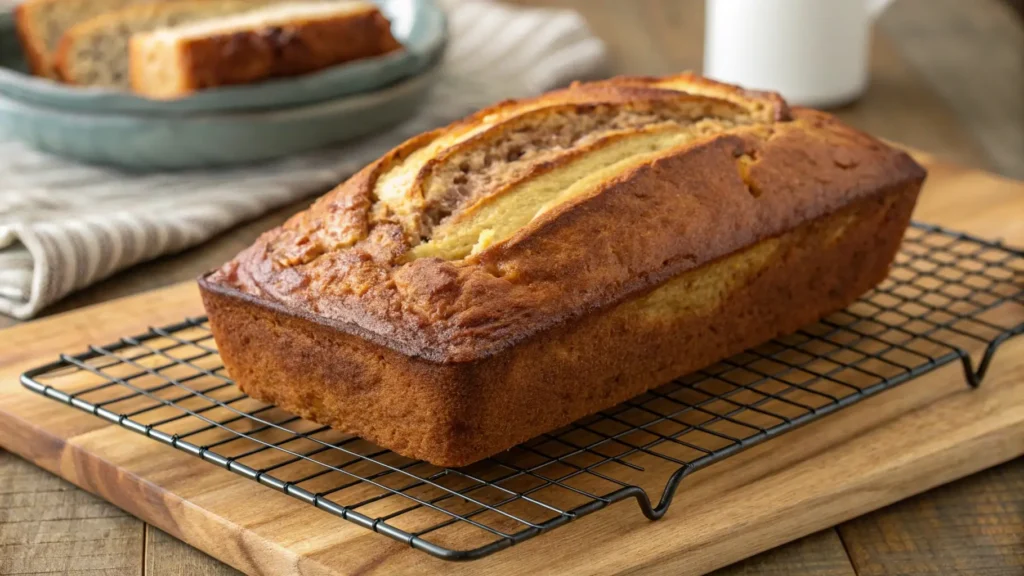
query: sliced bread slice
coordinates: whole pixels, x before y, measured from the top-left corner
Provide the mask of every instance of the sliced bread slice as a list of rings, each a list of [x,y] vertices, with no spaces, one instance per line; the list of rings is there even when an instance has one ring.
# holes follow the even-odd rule
[[[391,32],[390,23],[373,3],[356,1],[286,3],[270,6],[244,14],[212,19],[135,35],[130,42],[130,74],[132,91],[148,97],[162,99],[178,98],[205,88],[262,81],[270,78],[303,74],[346,62],[384,54],[402,48]]]
[[[117,10],[133,5],[145,3],[152,0],[26,0],[15,8],[16,29],[24,52],[29,62],[30,68],[34,74],[57,79],[54,63],[55,52],[64,32],[79,23],[106,12]]]
[[[274,0],[178,0],[174,1],[138,5],[107,13],[78,24],[67,31],[60,42],[56,57],[56,66],[59,78],[70,84],[129,89],[128,41],[133,34],[225,15],[242,13],[264,6]]]

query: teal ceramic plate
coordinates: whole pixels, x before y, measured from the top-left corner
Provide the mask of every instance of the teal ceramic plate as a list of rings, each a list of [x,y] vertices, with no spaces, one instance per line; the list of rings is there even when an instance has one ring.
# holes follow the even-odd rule
[[[379,131],[411,116],[424,101],[437,73],[430,71],[376,91],[310,105],[270,111],[226,113],[177,117],[82,113],[31,105],[0,95],[0,136],[13,137],[42,150],[88,162],[112,165],[133,170],[158,170],[211,167],[263,161],[325,146]]]
[[[58,110],[100,113],[163,115],[201,114],[215,112],[283,108],[305,105],[378,89],[428,70],[440,57],[447,40],[445,15],[433,0],[374,0],[391,21],[393,34],[405,47],[405,51],[337,66],[317,73],[247,85],[206,90],[182,99],[170,101],[149,100],[125,92],[107,89],[68,86],[50,80],[29,75],[14,29],[13,15],[10,11],[0,13],[0,94],[29,105],[50,107]]]

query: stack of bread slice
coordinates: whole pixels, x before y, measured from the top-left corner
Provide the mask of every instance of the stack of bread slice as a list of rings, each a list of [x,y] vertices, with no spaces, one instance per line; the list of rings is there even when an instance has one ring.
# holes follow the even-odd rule
[[[390,23],[374,4],[362,0],[300,1],[276,0],[28,0],[18,7],[16,15],[20,40],[34,73],[74,85],[107,87],[128,90],[150,98],[175,99],[206,88],[256,82],[272,78],[308,73],[346,62],[386,54],[402,47],[391,33]]]

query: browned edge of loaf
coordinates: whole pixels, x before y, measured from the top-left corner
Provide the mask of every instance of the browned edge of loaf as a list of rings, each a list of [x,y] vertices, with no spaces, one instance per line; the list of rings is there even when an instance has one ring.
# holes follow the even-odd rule
[[[74,24],[63,32],[54,51],[50,68],[52,77],[64,84],[75,86],[80,85],[70,72],[70,58],[74,43],[76,32],[86,28],[95,20],[108,20],[111,15],[115,15],[126,10],[131,11],[138,9],[129,7],[97,15]]]
[[[30,70],[34,75],[53,78],[53,74],[41,51],[43,48],[39,46],[35,40],[37,39],[30,31],[31,26],[29,13],[31,9],[31,2],[22,2],[15,7],[14,14],[15,26],[19,41],[29,65]]]
[[[463,466],[491,456],[538,435],[557,428],[784,333],[789,333],[845,306],[886,277],[907,225],[920,187],[918,179],[876,193],[827,216],[812,220],[776,238],[780,242],[768,265],[728,294],[713,313],[683,316],[668,322],[641,322],[629,310],[632,299],[565,323],[491,356],[463,363],[439,363],[410,356],[344,330],[331,321],[264,301],[200,280],[201,292],[224,363],[247,394],[304,417],[368,439],[402,455],[442,466]],[[696,279],[716,264],[712,263],[681,274]],[[746,249],[716,261],[742,257]]]
[[[174,88],[151,85],[141,71],[146,62],[135,56],[142,38],[133,38],[129,44],[129,78],[133,92],[153,98],[173,98],[187,95],[196,91],[213,87],[250,83],[273,78],[305,74],[347,62],[387,54],[403,47],[392,35],[390,21],[375,7],[369,7],[363,11],[341,15],[331,19],[298,21],[284,26],[272,26],[256,31],[246,31],[181,41],[172,48],[178,52],[177,60],[182,68],[177,74],[179,81]]]
[[[389,260],[388,228],[362,252],[341,252],[341,257],[314,259],[308,269],[276,268],[292,246],[339,254],[309,240],[303,216],[342,232],[361,224],[359,208],[373,205],[372,182],[379,172],[445,129],[406,142],[293,218],[297,233],[286,226],[270,231],[230,263],[200,281],[214,333],[230,374],[248,394],[306,417],[367,438],[401,454],[444,465],[463,465],[493,454],[812,321],[847,304],[883,278],[898,246],[925,173],[911,158],[821,112],[787,108],[777,96],[752,94],[685,74],[669,81],[706,98],[725,98],[769,113],[768,122],[740,127],[677,148],[605,182],[598,191],[546,213],[508,238],[459,263],[433,258]],[[532,104],[588,103],[607,92],[625,96],[658,80],[621,78],[543,95]],[[664,300],[666,281],[690,286],[675,300]],[[486,120],[486,110],[448,128],[456,132]],[[659,305],[645,314],[636,303],[647,294]],[[273,252],[271,242],[283,234],[284,252]],[[509,101],[490,111],[523,109]],[[786,247],[767,261],[761,251]]]
[[[73,36],[75,28],[82,25],[80,22],[78,25],[70,27],[61,36],[53,53],[53,60],[50,65],[52,77],[64,84],[76,86],[79,84],[69,72],[70,66],[69,60],[74,43]]]

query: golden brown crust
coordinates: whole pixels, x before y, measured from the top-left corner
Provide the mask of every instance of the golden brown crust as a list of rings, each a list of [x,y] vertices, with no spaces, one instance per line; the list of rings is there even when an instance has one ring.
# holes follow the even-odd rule
[[[46,77],[53,77],[53,73],[47,63],[43,52],[46,48],[40,45],[40,39],[31,31],[31,18],[30,13],[32,9],[31,2],[24,2],[15,6],[14,17],[18,37],[31,71],[34,75]]]
[[[74,81],[73,75],[69,73],[70,65],[70,53],[72,49],[73,43],[72,39],[65,33],[60,39],[54,54],[52,70],[53,77],[63,83],[71,85],[77,85],[78,83]]]
[[[465,464],[491,454],[816,319],[847,304],[884,277],[906,226],[925,172],[910,157],[819,112],[789,108],[777,96],[754,93],[687,76],[662,79],[619,79],[574,87],[534,99],[499,104],[452,125],[405,142],[199,282],[228,371],[248,393],[305,416],[367,437],[403,454],[445,465]],[[509,120],[540,109],[576,110],[565,105],[635,99],[695,98],[677,91],[691,84],[699,99],[730,103],[725,112],[715,107],[720,130],[653,153],[600,180],[597,186],[538,213],[528,223],[471,256],[447,259],[411,256],[419,240],[400,219],[387,217],[386,195],[407,194],[414,207],[423,203],[421,191],[431,163],[482,134],[518,125]],[[585,140],[524,172],[524,181],[596,153]],[[685,289],[662,313],[644,307],[681,281]],[[470,211],[462,204],[448,216],[456,223]],[[488,194],[511,194],[502,183],[484,191]],[[487,150],[498,146],[490,134],[478,142]],[[683,133],[698,124],[664,126]],[[410,178],[393,176],[408,168]]]
[[[144,62],[135,55],[147,38],[133,39],[131,43],[132,90],[143,95],[161,98],[179,97],[206,88],[255,82],[272,78],[304,74],[354,60],[386,54],[402,48],[390,31],[390,23],[376,7],[369,6],[364,10],[327,19],[313,19],[297,20],[286,26],[271,26],[260,29],[182,40],[167,48],[178,51],[181,69],[175,75],[180,79],[175,86],[152,85],[139,71]]]

